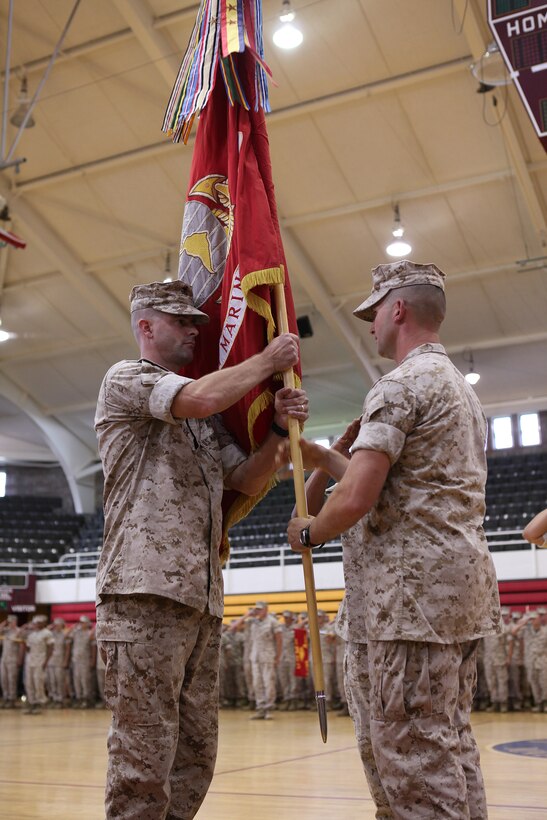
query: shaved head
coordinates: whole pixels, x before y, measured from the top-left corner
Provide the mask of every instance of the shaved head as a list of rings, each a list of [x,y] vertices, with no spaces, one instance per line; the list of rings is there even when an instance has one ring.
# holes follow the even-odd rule
[[[433,285],[413,285],[392,290],[387,295],[385,301],[390,304],[401,299],[411,311],[417,323],[422,327],[437,332],[446,316],[446,302],[445,293],[440,288]]]

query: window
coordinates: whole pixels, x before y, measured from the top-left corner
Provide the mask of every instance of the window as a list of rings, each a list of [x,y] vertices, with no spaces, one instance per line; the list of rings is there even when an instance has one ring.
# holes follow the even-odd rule
[[[541,443],[540,436],[539,418],[537,413],[531,413],[527,414],[519,415],[519,425],[520,441],[522,446],[533,446]]]
[[[492,420],[493,444],[493,449],[503,449],[513,447],[513,435],[512,431],[511,416],[505,417],[497,417]]]
[[[5,497],[6,483],[6,476],[7,476],[6,472],[1,471],[3,472],[0,472],[0,497]]]

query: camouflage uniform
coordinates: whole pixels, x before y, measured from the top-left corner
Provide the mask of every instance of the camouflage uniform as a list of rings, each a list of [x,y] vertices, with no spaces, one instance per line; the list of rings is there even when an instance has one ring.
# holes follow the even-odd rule
[[[217,418],[176,420],[170,410],[176,394],[190,381],[146,360],[120,362],[108,371],[100,392],[95,422],[104,472],[105,537],[97,574],[97,639],[106,656],[105,699],[114,716],[110,733],[106,802],[106,818],[193,819],[206,794],[213,773],[217,744],[219,646],[223,609],[223,588],[219,549],[221,538],[221,503],[224,478],[246,458]]]
[[[47,703],[47,696],[45,691],[46,667],[49,646],[53,646],[54,641],[52,632],[47,627],[29,633],[26,637],[27,650],[24,672],[24,685],[29,707]]]
[[[283,623],[281,625],[282,643],[282,649],[280,662],[277,670],[279,690],[282,704],[281,709],[286,709],[293,706],[296,699],[295,656],[294,637],[294,631],[295,627],[294,623],[287,625]]]
[[[246,684],[243,669],[244,643],[244,635],[242,631],[237,631],[232,636],[232,654],[231,654],[233,670],[234,682],[236,701],[236,705],[244,705],[246,694]]]
[[[513,711],[521,711],[525,694],[524,683],[525,674],[524,669],[524,642],[522,633],[514,634],[514,630],[518,623],[517,618],[513,617],[512,627],[508,637],[509,645],[511,648],[511,658],[509,668],[509,695],[512,705]]]
[[[251,660],[253,675],[253,684],[256,702],[256,709],[259,714],[268,714],[274,707],[276,699],[276,669],[275,665],[276,653],[276,633],[281,633],[282,626],[273,615],[267,614],[264,619],[252,618],[247,622],[251,625],[252,644],[251,655]]]
[[[228,627],[224,627],[222,631],[220,649],[220,673],[219,678],[220,696],[220,702],[224,705],[228,705],[235,706],[240,698],[240,694],[241,684],[238,678],[237,661],[236,655],[237,651],[236,644],[236,635],[228,631]]]
[[[20,663],[21,643],[20,631],[15,625],[13,628],[9,628],[2,633],[2,654],[0,664],[0,677],[3,699],[6,705],[13,706],[17,700],[18,690],[18,679]]]
[[[503,632],[498,635],[487,636],[484,640],[484,665],[491,703],[495,707],[507,712],[509,673],[507,662],[508,654],[509,629],[506,624],[503,624]]]
[[[336,641],[334,633],[334,625],[328,622],[328,615],[324,616],[319,613],[319,617],[324,621],[320,625],[319,633],[323,666],[325,701],[327,708],[331,710],[336,690],[336,668],[335,664],[336,652]],[[313,655],[310,641],[309,660],[309,665],[312,685],[315,692],[315,683],[313,679]]]
[[[541,624],[538,630],[533,625],[530,631],[529,644],[529,669],[528,673],[534,701],[534,711],[547,711],[547,626]]]
[[[381,783],[394,815],[402,820],[437,816],[485,820],[487,812],[478,752],[471,730],[469,718],[474,683],[477,639],[500,630],[500,612],[496,576],[482,527],[484,508],[486,421],[475,393],[449,360],[442,345],[429,342],[411,350],[399,366],[377,382],[366,397],[361,429],[352,450],[367,449],[386,453],[392,464],[377,503],[363,519],[363,536],[350,559],[344,554],[350,642],[348,649],[348,700],[353,717],[358,708],[365,745],[370,708],[370,744]],[[351,628],[358,606],[363,610],[365,639],[369,646],[355,648]],[[353,597],[353,587],[361,588],[365,594]],[[359,689],[370,687],[370,701]]]
[[[72,676],[76,699],[83,705],[90,705],[93,697],[92,673],[92,646],[94,638],[91,629],[78,624],[70,633],[71,649],[71,660]]]
[[[254,703],[255,699],[251,658],[252,646],[252,631],[249,623],[244,623],[243,640],[243,675],[244,675],[247,698],[250,704]]]
[[[65,680],[66,676],[65,661],[65,657],[67,642],[67,637],[63,629],[53,629],[52,632],[54,644],[52,653],[47,664],[47,683],[49,696],[55,704],[62,704],[65,696]]]

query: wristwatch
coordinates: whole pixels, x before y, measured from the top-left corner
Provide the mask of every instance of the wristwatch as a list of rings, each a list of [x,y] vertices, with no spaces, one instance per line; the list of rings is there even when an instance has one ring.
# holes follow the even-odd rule
[[[319,544],[313,544],[310,539],[310,530],[311,524],[301,530],[300,531],[299,540],[301,545],[304,547],[313,549],[314,548],[320,548],[324,546],[324,542]]]

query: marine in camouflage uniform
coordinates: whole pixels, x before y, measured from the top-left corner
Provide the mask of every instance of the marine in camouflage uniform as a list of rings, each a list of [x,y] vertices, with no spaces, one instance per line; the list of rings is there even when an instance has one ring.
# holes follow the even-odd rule
[[[71,646],[71,660],[72,678],[77,704],[82,707],[89,707],[93,704],[94,694],[94,681],[91,675],[95,668],[95,640],[89,617],[84,615],[79,618],[79,623],[72,628],[69,635],[69,639]]]
[[[30,714],[40,714],[40,706],[46,705],[48,699],[45,691],[46,669],[47,663],[53,651],[54,641],[51,631],[46,628],[47,618],[41,615],[37,615],[32,618],[31,630],[26,637],[26,653],[24,669],[24,684],[27,700],[27,707],[25,711]]]
[[[509,697],[513,711],[521,711],[523,707],[523,702],[525,699],[525,688],[524,681],[525,677],[524,660],[524,643],[522,634],[517,633],[516,628],[521,617],[521,613],[514,610],[511,614],[511,621],[509,635],[508,639],[509,643],[508,657],[509,667]]]
[[[237,628],[240,633],[243,637],[243,673],[248,704],[248,708],[253,709],[256,703],[255,699],[252,672],[251,654],[252,650],[252,637],[250,625],[242,622]]]
[[[280,661],[282,649],[282,627],[275,617],[269,613],[267,604],[262,601],[258,601],[253,611],[245,616],[250,627],[252,639],[251,660],[253,675],[253,685],[256,702],[256,715],[251,719],[271,719],[271,711],[275,708],[276,694],[276,669]]]
[[[485,637],[484,642],[484,664],[491,704],[488,708],[488,711],[508,712],[509,684],[509,671],[508,660],[510,632],[510,626],[504,621],[502,625],[502,633]],[[503,613],[504,617],[508,618],[508,611]]]
[[[65,683],[66,673],[65,658],[68,640],[65,631],[65,621],[61,618],[56,618],[51,627],[54,643],[53,651],[48,661],[47,668],[47,684],[49,697],[58,708],[63,704],[66,692],[66,687]]]
[[[228,625],[223,625],[220,648],[220,663],[219,686],[220,690],[219,694],[220,702],[223,706],[236,706],[239,699],[239,694],[240,684],[237,677],[237,669],[236,658],[234,652],[236,648],[235,643],[235,634],[229,631]]]
[[[3,700],[1,705],[5,708],[15,708],[18,694],[18,682],[19,670],[22,664],[24,655],[24,644],[19,627],[18,628],[16,615],[9,615],[0,628],[0,637],[2,648],[2,654],[0,662],[0,679]]]
[[[296,705],[295,650],[294,634],[295,626],[295,618],[293,612],[288,609],[282,612],[283,620],[281,627],[282,645],[280,661],[277,670],[278,684],[278,688],[281,701],[278,708],[282,711],[291,710],[295,709]]]
[[[348,646],[348,697],[358,697],[361,725],[369,724],[373,761],[394,817],[404,820],[435,817],[485,819],[487,811],[478,751],[470,726],[470,711],[476,672],[475,657],[479,637],[500,631],[500,610],[495,571],[482,527],[485,508],[486,456],[486,420],[475,393],[449,359],[437,336],[444,316],[444,274],[434,266],[404,261],[374,268],[372,294],[354,313],[371,323],[379,354],[396,361],[397,368],[377,381],[366,397],[360,430],[342,480],[315,520],[293,519],[288,527],[291,547],[300,552],[304,541],[312,545],[333,538],[363,517],[363,537],[357,541],[356,552],[362,551],[364,596],[359,599],[364,612],[366,641],[354,652]],[[356,578],[345,561],[345,574],[348,597]],[[325,450],[315,467],[332,460]],[[307,468],[311,463],[303,448]],[[369,687],[369,699],[361,694]]]
[[[289,333],[277,338],[261,353],[234,367],[194,380],[176,374],[192,360],[198,324],[208,318],[193,306],[191,289],[179,281],[137,286],[131,294],[132,324],[142,359],[118,363],[109,370],[101,386],[95,421],[104,473],[105,533],[97,574],[97,639],[106,662],[105,698],[113,716],[108,742],[106,819],[187,820],[194,817],[205,796],[213,773],[217,744],[219,646],[223,609],[223,589],[219,546],[221,542],[221,502],[224,485],[254,495],[272,474],[279,437],[272,430],[261,447],[248,459],[215,416],[272,373],[292,366],[297,361],[298,339]],[[275,396],[275,422],[286,427],[286,414],[303,421],[307,416],[307,400],[303,391],[281,389]]]
[[[526,628],[527,654],[526,660],[527,666],[527,672],[534,702],[532,712],[547,712],[547,627],[545,614],[538,610],[530,615],[530,625]]]

